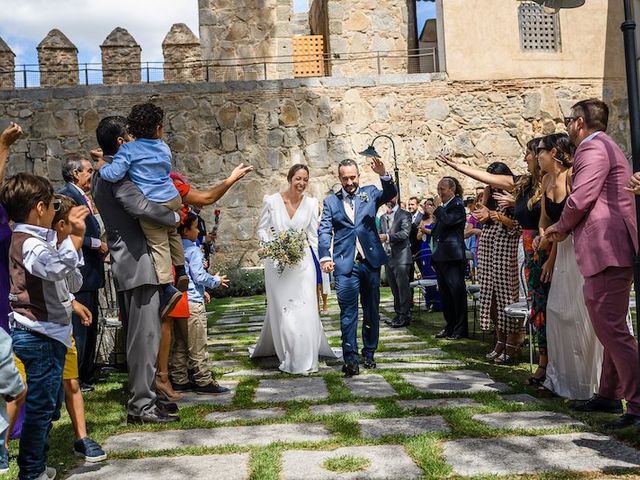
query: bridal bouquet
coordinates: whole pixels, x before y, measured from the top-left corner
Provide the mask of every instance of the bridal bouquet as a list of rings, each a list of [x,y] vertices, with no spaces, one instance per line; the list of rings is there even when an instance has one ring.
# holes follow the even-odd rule
[[[275,263],[279,273],[282,274],[285,268],[297,266],[305,256],[307,240],[306,233],[301,230],[295,230],[290,228],[277,233],[272,229],[274,240],[260,242],[260,249],[258,252],[259,258],[271,258]]]

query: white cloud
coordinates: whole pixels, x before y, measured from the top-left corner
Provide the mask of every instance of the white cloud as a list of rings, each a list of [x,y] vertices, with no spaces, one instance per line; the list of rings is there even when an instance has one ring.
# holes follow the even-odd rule
[[[198,37],[198,0],[21,0],[17,2],[13,0],[0,0],[0,11],[2,15],[0,22],[0,36],[4,38],[17,55],[17,63],[23,63],[22,57],[35,57],[35,48],[51,29],[56,28],[62,31],[77,47],[82,61],[89,61],[101,58],[99,46],[115,27],[122,27],[128,30],[142,48],[142,61],[162,61],[161,43],[173,23],[186,23]],[[16,40],[13,44],[7,38]]]

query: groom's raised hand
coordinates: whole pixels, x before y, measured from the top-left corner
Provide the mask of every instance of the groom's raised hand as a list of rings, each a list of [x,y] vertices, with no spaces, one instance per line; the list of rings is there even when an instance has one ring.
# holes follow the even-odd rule
[[[386,169],[382,160],[380,157],[372,157],[371,167],[374,172],[376,173],[380,176],[382,176],[386,174]]]
[[[334,262],[331,260],[326,260],[321,262],[321,268],[324,273],[329,273],[333,271],[334,269]]]

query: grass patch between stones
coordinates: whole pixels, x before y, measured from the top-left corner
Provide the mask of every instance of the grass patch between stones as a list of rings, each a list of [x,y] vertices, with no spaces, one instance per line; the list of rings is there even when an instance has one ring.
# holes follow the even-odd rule
[[[338,473],[348,473],[366,470],[370,467],[370,462],[367,458],[348,455],[342,455],[330,458],[325,460],[322,466],[327,470]]]

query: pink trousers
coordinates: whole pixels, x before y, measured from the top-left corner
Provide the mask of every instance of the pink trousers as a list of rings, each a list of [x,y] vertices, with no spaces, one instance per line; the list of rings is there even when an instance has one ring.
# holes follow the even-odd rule
[[[631,267],[609,267],[598,274],[585,278],[584,291],[585,302],[596,334],[604,348],[604,352],[600,384],[598,395],[610,399],[625,399],[627,403],[627,413],[640,416],[640,366],[638,354],[638,343],[629,330],[626,319],[628,310],[630,287],[633,272]]]

